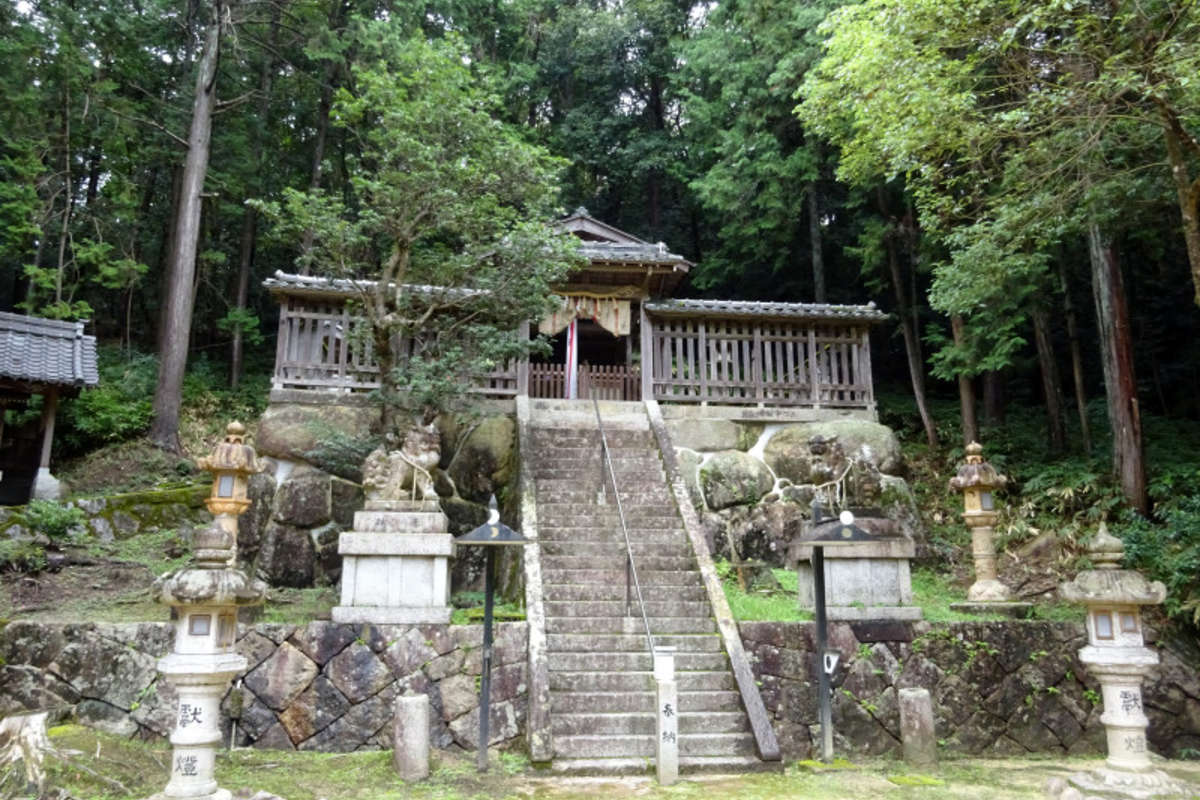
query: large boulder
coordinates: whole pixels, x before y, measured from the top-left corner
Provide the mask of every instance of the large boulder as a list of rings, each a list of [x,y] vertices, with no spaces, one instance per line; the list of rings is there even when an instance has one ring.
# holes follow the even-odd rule
[[[271,585],[303,588],[313,586],[316,570],[316,554],[314,544],[308,530],[283,523],[271,521],[265,530],[256,569]]]
[[[507,415],[499,415],[484,418],[465,438],[452,457],[446,471],[462,498],[484,503],[513,477],[516,445],[516,427],[514,419]]]
[[[736,450],[718,452],[708,459],[699,470],[700,484],[709,508],[717,510],[737,505],[754,504],[774,487],[774,477],[765,464],[754,457]]]
[[[685,418],[668,420],[666,424],[672,441],[675,446],[701,451],[742,450],[746,449],[742,427],[735,421],[716,419],[695,419]]]
[[[835,436],[847,457],[871,461],[883,474],[903,474],[903,463],[900,445],[893,431],[885,425],[865,420],[848,419],[798,424],[783,428],[768,440],[764,450],[764,459],[779,478],[787,478],[796,483],[808,483],[812,460],[808,440],[817,435],[827,438]]]
[[[321,525],[329,521],[332,515],[331,479],[329,475],[311,467],[302,466],[295,469],[277,490],[273,503],[273,521],[301,527],[311,527]]]
[[[260,419],[254,444],[259,455],[291,460],[311,460],[310,454],[333,431],[345,436],[366,439],[377,433],[380,426],[380,410],[372,405],[329,403],[317,404],[278,403],[269,405]]]
[[[704,496],[699,484],[699,469],[703,459],[702,455],[694,450],[686,448],[676,448],[677,463],[680,474],[693,505],[699,510],[704,510]]]

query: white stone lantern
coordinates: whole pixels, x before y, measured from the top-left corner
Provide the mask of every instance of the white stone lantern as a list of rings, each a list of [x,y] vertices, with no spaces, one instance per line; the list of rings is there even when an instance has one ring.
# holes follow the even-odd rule
[[[246,659],[235,652],[238,608],[263,603],[267,586],[233,566],[236,559],[236,515],[249,506],[248,500],[224,507],[223,501],[240,501],[233,493],[221,496],[221,474],[239,474],[235,472],[217,472],[210,506],[218,515],[217,520],[195,533],[193,562],[185,568],[159,577],[152,589],[154,600],[175,608],[175,633],[173,651],[158,662],[158,669],[175,687],[178,697],[174,730],[170,738],[174,748],[168,785],[153,800],[228,800],[230,793],[219,788],[214,777],[215,753],[221,740],[220,703],[232,677],[246,668]],[[216,471],[216,464],[226,464],[215,457],[201,460],[201,465]],[[234,443],[248,451],[248,466],[256,464],[254,450],[240,441]],[[234,431],[234,423],[228,427],[231,434],[240,438],[241,431]]]
[[[1063,600],[1086,605],[1089,644],[1079,651],[1080,660],[1101,685],[1104,710],[1100,718],[1106,729],[1108,755],[1103,769],[1073,774],[1067,781],[1054,781],[1048,788],[1051,794],[1068,800],[1099,792],[1142,798],[1168,797],[1183,793],[1183,786],[1152,766],[1146,740],[1148,720],[1144,712],[1141,687],[1143,679],[1159,661],[1157,652],[1145,646],[1140,607],[1162,603],[1167,593],[1162,582],[1150,582],[1137,571],[1118,568],[1125,552],[1122,541],[1109,533],[1103,522],[1088,551],[1096,569],[1080,572],[1074,580],[1058,587]]]

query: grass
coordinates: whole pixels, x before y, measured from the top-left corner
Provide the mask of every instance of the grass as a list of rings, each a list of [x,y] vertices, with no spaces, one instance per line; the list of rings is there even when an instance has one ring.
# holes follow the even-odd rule
[[[798,608],[798,577],[795,571],[776,568],[772,571],[782,588],[772,592],[746,592],[738,585],[733,569],[728,562],[717,562],[717,571],[721,577],[727,600],[735,619],[742,621],[808,621],[813,619],[812,613]],[[927,568],[912,569],[913,605],[920,606],[925,620],[936,623],[995,620],[1008,619],[1001,615],[966,614],[950,609],[951,604],[965,601],[965,592],[954,583],[952,576]],[[1083,620],[1085,615],[1083,608],[1064,604],[1036,604],[1033,618],[1042,620],[1078,622]]]
[[[728,562],[722,561],[716,563],[717,573],[721,578],[727,600],[734,618],[743,621],[804,621],[813,619],[811,612],[800,610],[798,602],[798,577],[795,571],[775,568],[771,571],[780,584],[781,590],[767,592],[755,591],[749,592],[742,590],[738,583],[734,569]]]
[[[304,624],[317,619],[329,619],[331,609],[339,599],[335,587],[324,586],[320,587],[301,588],[275,587],[270,589],[267,600],[263,607],[260,619],[264,623]]]
[[[546,776],[533,769],[521,754],[492,752],[489,773],[476,773],[472,754],[454,750],[434,751],[431,776],[427,780],[405,784],[395,777],[387,751],[327,754],[256,750],[238,750],[217,755],[217,779],[223,787],[233,790],[269,791],[289,800],[511,800],[603,800],[636,796],[653,800],[735,798],[742,800],[840,800],[863,797],[933,800],[1012,800],[1042,798],[1046,778],[1098,766],[1100,759],[1046,758],[949,760],[919,774],[906,772],[902,763],[894,760],[839,761],[835,770],[814,762],[788,765],[783,772],[736,775],[691,776],[670,787],[660,787],[647,777],[599,779]],[[83,771],[51,761],[50,784],[67,790],[72,797],[105,800],[145,797],[164,788],[171,754],[166,741],[146,742],[120,738],[75,725],[51,729],[51,739],[57,748],[72,751],[73,761],[126,787],[124,792]],[[1178,778],[1200,783],[1200,762],[1169,761],[1161,765]]]

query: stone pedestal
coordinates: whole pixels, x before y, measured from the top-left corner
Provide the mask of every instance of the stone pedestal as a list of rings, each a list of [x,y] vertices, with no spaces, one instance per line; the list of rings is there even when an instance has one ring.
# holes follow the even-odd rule
[[[922,618],[921,608],[913,606],[909,561],[915,554],[915,546],[910,539],[898,537],[835,547],[827,547],[824,552],[825,586],[827,597],[827,619],[834,621],[851,621],[880,619],[917,620]],[[799,547],[798,586],[800,608],[811,611],[815,607],[811,561],[811,546]]]
[[[437,501],[370,500],[363,511],[356,512],[353,530],[342,533],[339,538],[339,553],[343,558],[340,605],[333,608],[332,618],[334,622],[390,624],[449,623],[451,612],[449,604],[449,560],[453,554],[453,537],[448,532],[448,522]]]
[[[186,654],[175,652],[158,661],[158,670],[175,687],[178,697],[177,716],[170,740],[173,747],[169,781],[162,792],[153,796],[152,800],[230,800],[231,792],[219,788],[214,776],[216,750],[221,745],[220,704],[231,678],[246,668],[247,659],[234,653],[202,654]]]

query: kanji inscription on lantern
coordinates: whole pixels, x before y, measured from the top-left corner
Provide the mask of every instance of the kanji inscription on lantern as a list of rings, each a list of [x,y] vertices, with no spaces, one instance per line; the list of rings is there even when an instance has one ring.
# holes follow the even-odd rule
[[[1146,750],[1145,738],[1142,736],[1133,735],[1125,737],[1124,742],[1127,751],[1134,753],[1144,753]]]
[[[663,708],[662,711],[663,716],[668,718],[674,716],[675,712],[672,707],[671,703],[666,703]]]
[[[175,761],[175,771],[181,775],[190,777],[198,775],[198,758],[194,755],[178,755]]]
[[[179,721],[179,725],[182,729],[193,724],[202,724],[202,709],[198,706],[185,703],[180,705]]]
[[[1142,702],[1140,693],[1129,690],[1122,690],[1119,695],[1122,711],[1129,713],[1133,711],[1142,711]]]

